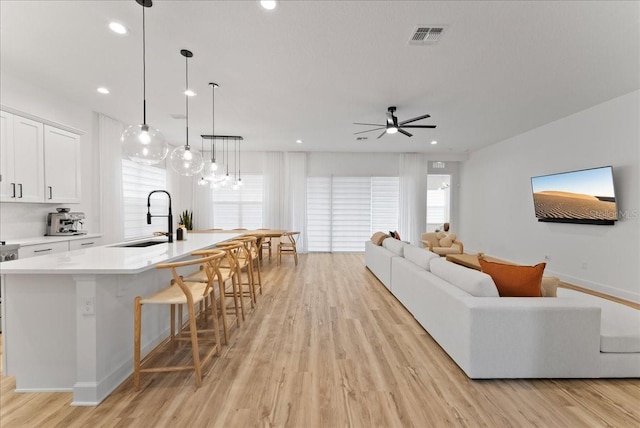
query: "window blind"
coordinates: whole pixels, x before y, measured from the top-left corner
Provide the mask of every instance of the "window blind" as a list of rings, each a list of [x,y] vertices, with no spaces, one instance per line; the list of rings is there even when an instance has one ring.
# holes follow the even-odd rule
[[[238,228],[256,229],[262,227],[263,212],[263,176],[255,174],[247,174],[242,177],[244,185],[235,191],[230,187],[224,187],[212,190],[212,194],[213,208],[212,213],[213,217],[212,222],[215,228],[231,229]]]
[[[326,252],[364,252],[364,242],[369,239],[372,233],[379,230],[385,231],[398,229],[398,195],[399,181],[398,177],[307,177],[307,234],[309,251]]]
[[[147,226],[146,219],[148,194],[153,190],[166,189],[166,171],[162,168],[139,164],[127,159],[122,159],[122,175],[124,222],[124,238],[128,240],[151,236],[154,231],[167,231],[167,218],[152,218],[152,224]],[[163,194],[153,194],[150,213],[160,215],[166,215],[168,211],[168,198]]]

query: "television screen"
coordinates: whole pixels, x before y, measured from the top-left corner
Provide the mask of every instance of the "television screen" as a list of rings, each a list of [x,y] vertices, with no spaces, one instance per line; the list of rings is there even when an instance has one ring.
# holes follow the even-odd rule
[[[531,178],[535,211],[538,221],[611,225],[618,219],[614,188],[612,166],[534,177]]]

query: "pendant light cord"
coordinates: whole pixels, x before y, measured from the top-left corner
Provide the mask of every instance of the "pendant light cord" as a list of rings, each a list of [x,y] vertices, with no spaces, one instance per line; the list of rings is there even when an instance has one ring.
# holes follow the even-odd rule
[[[189,149],[189,97],[186,93],[187,92],[189,88],[188,83],[188,56],[185,55],[185,66],[186,71],[185,76],[186,87],[185,88],[186,108],[186,148]]]
[[[143,21],[142,25],[143,29],[143,124],[146,125],[146,38],[145,33],[146,35],[145,22],[145,11],[146,7],[143,5],[142,10],[143,8]]]
[[[211,83],[212,89],[212,163],[215,163],[215,143],[214,120],[215,98],[215,83]]]

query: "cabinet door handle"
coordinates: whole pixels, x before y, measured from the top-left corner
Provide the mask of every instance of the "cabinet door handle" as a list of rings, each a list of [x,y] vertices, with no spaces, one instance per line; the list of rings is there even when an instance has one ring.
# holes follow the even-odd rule
[[[93,242],[88,242],[86,243],[82,243],[80,244],[81,246],[92,245],[95,243]]]
[[[12,196],[10,197],[15,198],[16,196],[16,183],[11,183],[12,189]]]
[[[48,186],[49,194],[49,198],[47,199],[52,199],[52,186]]]
[[[22,183],[20,183],[18,184],[19,188],[19,192],[20,194],[18,198],[22,198],[23,196],[23,187]]]
[[[42,252],[53,251],[51,250],[53,249],[50,248],[46,249],[34,250],[34,253],[38,253]]]

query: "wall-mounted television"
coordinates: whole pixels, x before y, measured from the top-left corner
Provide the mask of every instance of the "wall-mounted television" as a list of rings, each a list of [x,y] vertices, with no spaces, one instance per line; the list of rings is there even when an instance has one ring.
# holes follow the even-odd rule
[[[613,177],[613,169],[610,165],[596,168],[532,177],[531,181],[535,211],[535,215],[540,222],[578,223],[584,224],[613,225],[618,218],[618,214]]]

